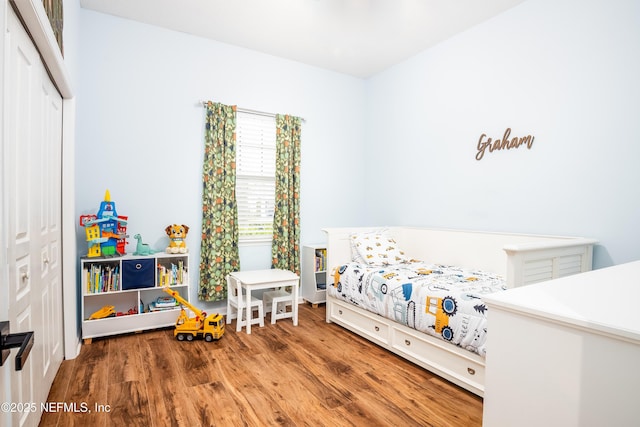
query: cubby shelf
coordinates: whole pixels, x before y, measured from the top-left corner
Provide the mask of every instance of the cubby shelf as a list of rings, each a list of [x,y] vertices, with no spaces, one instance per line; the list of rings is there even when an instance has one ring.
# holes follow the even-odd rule
[[[93,338],[170,326],[174,325],[180,313],[180,306],[156,310],[149,304],[166,295],[161,287],[169,286],[180,294],[185,300],[189,301],[189,285],[188,272],[189,258],[188,254],[172,254],[159,253],[147,256],[139,256],[127,255],[116,257],[81,258],[82,310],[82,336],[86,343]],[[90,319],[92,314],[98,312],[108,306],[114,306],[115,316]]]

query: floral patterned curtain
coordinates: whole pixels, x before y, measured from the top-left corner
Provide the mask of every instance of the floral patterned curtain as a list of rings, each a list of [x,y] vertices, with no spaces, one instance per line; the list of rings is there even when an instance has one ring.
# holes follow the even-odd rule
[[[272,255],[272,268],[288,270],[300,275],[300,155],[301,133],[301,118],[277,114],[276,119],[276,186],[274,219],[273,226]]]
[[[205,147],[203,169],[202,230],[200,265],[200,278],[199,299],[205,301],[218,301],[226,299],[227,295],[226,277],[228,273],[240,270],[240,263],[238,246],[237,207],[235,195],[236,175],[236,107],[210,102],[206,104]]]

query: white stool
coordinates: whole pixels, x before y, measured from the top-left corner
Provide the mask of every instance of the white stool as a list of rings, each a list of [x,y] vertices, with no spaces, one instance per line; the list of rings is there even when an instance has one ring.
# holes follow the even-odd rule
[[[263,300],[267,310],[271,305],[271,324],[275,324],[277,319],[292,318],[293,316],[293,295],[282,288],[271,291],[267,291],[263,293]],[[292,306],[292,311],[287,312],[287,306]]]

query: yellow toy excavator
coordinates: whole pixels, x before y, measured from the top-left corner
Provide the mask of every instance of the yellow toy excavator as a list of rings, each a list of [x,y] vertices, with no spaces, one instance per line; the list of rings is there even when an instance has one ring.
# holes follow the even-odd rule
[[[108,317],[116,316],[115,307],[110,305],[106,305],[92,314],[89,318],[91,320],[96,319],[100,319]]]
[[[205,341],[210,342],[214,340],[219,340],[224,334],[225,329],[223,316],[217,313],[209,315],[193,306],[187,301],[177,292],[165,286],[163,290],[177,300],[182,306],[180,315],[177,319],[174,334],[178,341],[191,341],[195,338],[204,338]],[[189,308],[196,316],[191,318],[187,314],[185,307]]]

